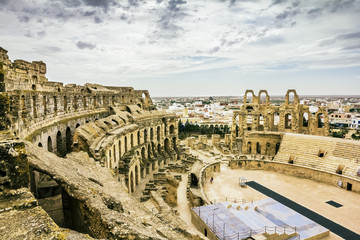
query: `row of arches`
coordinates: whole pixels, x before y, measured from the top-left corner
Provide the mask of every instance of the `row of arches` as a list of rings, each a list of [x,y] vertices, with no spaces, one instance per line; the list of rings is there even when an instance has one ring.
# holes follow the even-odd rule
[[[257,154],[270,156],[271,155],[276,155],[280,148],[280,142],[275,142],[277,143],[273,144],[269,142],[263,142],[263,143],[256,141],[248,141],[246,144],[246,149],[245,153],[250,154]]]
[[[141,150],[136,151],[137,161],[134,162],[133,166],[130,166],[127,180],[126,184],[129,188],[129,192],[132,193],[135,191],[136,187],[140,183],[141,179],[144,179],[148,175],[157,170],[157,168],[168,163],[167,161],[167,157],[159,156],[165,153],[170,154],[171,150],[175,150],[177,148],[176,143],[176,137],[173,137],[172,140],[165,138],[163,144],[159,143],[157,145],[153,142],[152,142],[146,146],[141,147]]]

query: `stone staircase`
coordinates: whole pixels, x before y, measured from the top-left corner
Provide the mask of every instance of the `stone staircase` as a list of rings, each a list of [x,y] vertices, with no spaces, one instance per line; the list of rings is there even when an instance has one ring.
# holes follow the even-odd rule
[[[274,160],[278,162],[289,163],[312,168],[333,173],[341,174],[353,177],[357,177],[357,173],[360,168],[360,142],[338,139],[334,138],[299,134],[284,134],[279,151]]]

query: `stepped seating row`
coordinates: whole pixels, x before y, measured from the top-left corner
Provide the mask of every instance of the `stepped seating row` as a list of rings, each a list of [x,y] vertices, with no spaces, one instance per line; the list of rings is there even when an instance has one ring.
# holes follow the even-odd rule
[[[309,167],[333,173],[341,173],[341,174],[357,178],[360,167],[360,143],[327,137],[312,136],[297,134],[284,134],[279,151],[275,157],[274,160],[278,162],[291,163],[302,166]]]

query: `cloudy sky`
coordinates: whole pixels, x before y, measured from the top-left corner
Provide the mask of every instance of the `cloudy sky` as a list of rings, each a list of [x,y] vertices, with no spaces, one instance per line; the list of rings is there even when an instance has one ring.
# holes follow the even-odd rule
[[[105,85],[131,86],[137,89],[149,89],[151,96],[237,95],[241,97],[246,89],[267,89],[270,95],[285,94],[287,89],[295,88],[300,95],[313,94],[353,94],[360,95],[360,0],[159,0],[0,0],[0,46],[7,49],[11,60],[22,59],[29,61],[42,60],[47,63],[49,80],[75,84],[98,83]]]

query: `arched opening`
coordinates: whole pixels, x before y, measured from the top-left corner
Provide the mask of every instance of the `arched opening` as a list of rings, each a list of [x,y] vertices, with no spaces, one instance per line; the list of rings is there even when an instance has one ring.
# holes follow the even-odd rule
[[[169,139],[167,138],[165,138],[164,143],[165,151],[168,152],[170,151],[170,146]]]
[[[32,84],[32,90],[35,91],[36,89],[36,85],[34,84]]]
[[[50,136],[49,135],[47,143],[47,147],[49,152],[53,152],[52,140]]]
[[[37,116],[37,109],[36,96],[32,96],[32,104],[33,102],[32,106],[33,112],[33,117],[36,118]]]
[[[144,146],[141,150],[141,156],[143,160],[146,160],[146,156],[145,149]]]
[[[289,91],[288,98],[288,104],[294,104],[295,96],[295,94],[292,90],[290,93]]]
[[[57,155],[61,157],[63,157],[65,154],[63,147],[63,143],[62,136],[60,131],[58,131],[56,137],[56,145]]]
[[[175,133],[175,129],[174,125],[170,125],[170,134],[174,134]]]
[[[259,154],[261,154],[261,144],[258,142],[257,141],[256,152]]]
[[[37,144],[39,145],[37,146],[42,148],[43,147],[41,142],[40,142]]]
[[[318,114],[317,115],[317,128],[323,128],[324,126],[324,114],[320,113]]]
[[[130,113],[131,114],[132,113],[129,107],[127,105],[126,110],[126,111]]]
[[[147,129],[144,129],[144,143],[147,142]]]
[[[279,113],[277,112],[276,111],[273,115],[273,125],[274,127],[278,127],[279,123]]]
[[[106,105],[106,96],[103,96],[102,99],[102,103],[104,108]]]
[[[139,184],[138,177],[139,179],[138,174],[139,174],[138,171],[138,166],[135,166],[135,184],[138,185]]]
[[[133,193],[134,191],[134,176],[133,171],[131,171],[130,176],[130,193]]]
[[[248,90],[245,94],[244,99],[244,103],[252,103],[253,101],[253,93],[249,91]]]
[[[207,237],[207,229],[205,227],[204,232],[204,236]]]
[[[158,153],[161,154],[161,144],[158,144],[157,149]]]
[[[247,145],[247,149],[249,154],[251,154],[252,150],[251,142],[248,142]]]
[[[152,161],[151,166],[152,171],[156,170],[155,169],[155,161]]]
[[[263,131],[264,129],[264,118],[262,114],[260,114],[259,119],[259,124],[258,129],[259,131]]]
[[[150,131],[150,139],[152,142],[154,134],[153,132],[153,128],[151,128]]]
[[[72,139],[72,135],[70,127],[67,127],[66,130],[66,153],[70,153],[71,152],[72,142],[73,144]]]
[[[96,108],[97,104],[97,96],[93,96],[93,107]]]
[[[128,151],[127,146],[127,136],[125,136],[124,141],[124,149],[126,153]]]
[[[264,104],[262,105],[267,104],[268,104],[268,96],[266,91],[260,91],[259,96],[259,104]]]
[[[140,139],[140,131],[138,131],[137,134],[137,144],[139,145],[141,140]]]
[[[275,154],[277,154],[280,148],[280,142],[278,142],[277,144],[276,142],[275,150]]]
[[[290,113],[286,113],[288,114],[285,114],[285,120],[284,118],[285,122],[285,129],[291,129],[291,125],[292,117]]]
[[[83,98],[83,108],[85,109],[87,106],[87,98],[85,95]]]
[[[77,123],[75,128],[78,128],[80,125],[80,123]]]
[[[67,98],[68,97],[64,96],[64,101],[63,99],[64,104],[63,102],[64,106],[64,112],[68,111],[67,110]]]
[[[304,127],[308,127],[309,116],[308,113],[303,113],[302,120],[302,126]]]
[[[147,150],[148,154],[148,159],[151,159],[151,148],[149,143],[148,148],[148,152]]]
[[[161,131],[160,133],[161,129],[160,131],[160,126],[158,126],[157,129],[157,139],[160,143],[160,137]]]
[[[167,134],[167,122],[166,118],[162,118],[162,121],[164,125],[164,136],[168,135]]]
[[[270,143],[267,143],[266,146],[266,150],[265,155],[270,155],[270,145],[271,147]]]
[[[142,108],[141,104],[137,104],[138,107],[141,108]]]
[[[198,188],[198,180],[197,176],[193,173],[191,173],[190,177],[191,175],[191,186],[190,184],[191,188]]]
[[[131,134],[130,137],[131,148],[135,147],[134,146],[133,134]]]

